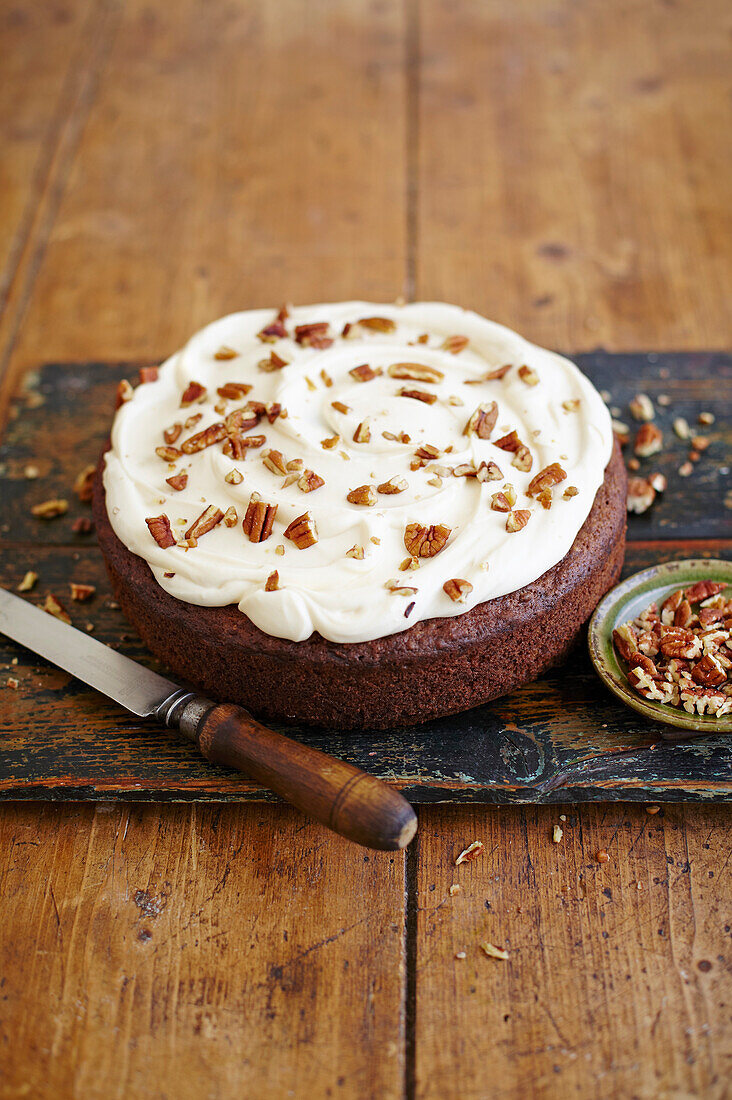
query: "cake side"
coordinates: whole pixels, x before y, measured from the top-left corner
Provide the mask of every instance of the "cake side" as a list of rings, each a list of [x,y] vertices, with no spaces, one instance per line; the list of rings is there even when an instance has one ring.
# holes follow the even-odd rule
[[[562,659],[601,596],[619,578],[625,543],[625,470],[617,444],[591,509],[568,553],[552,568],[523,588],[480,604],[461,615],[420,621],[406,630],[368,641],[345,644],[327,641],[315,633],[305,641],[294,642],[263,633],[234,606],[204,607],[178,601],[158,585],[146,561],[130,552],[117,537],[107,515],[101,461],[95,484],[94,513],[98,537],[117,600],[149,648],[176,674],[216,698],[239,703],[265,720],[307,723],[346,729],[381,728],[424,720],[467,709],[513,690]]]

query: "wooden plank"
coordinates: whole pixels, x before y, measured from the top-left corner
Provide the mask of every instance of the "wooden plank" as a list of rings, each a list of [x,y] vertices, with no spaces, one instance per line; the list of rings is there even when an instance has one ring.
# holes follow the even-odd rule
[[[417,892],[411,917],[412,957],[417,976],[414,1093],[421,1100],[460,1094],[465,1100],[568,1096],[636,1097],[701,1096],[719,1100],[727,1094],[732,1058],[729,1004],[728,913],[723,900],[729,893],[728,814],[720,807],[667,807],[652,817],[640,806],[528,808],[510,812],[434,807],[418,836],[419,850],[410,858]],[[453,859],[475,838],[485,842],[485,855],[456,869]],[[485,957],[478,944],[485,940],[509,951],[509,961]],[[565,834],[559,844],[552,843],[552,825],[560,824]],[[594,854],[604,847],[611,861],[599,865]],[[454,898],[448,890],[456,882],[462,889]]]
[[[578,648],[566,665],[504,698],[465,713],[414,727],[357,734],[289,727],[290,734],[376,774],[400,788],[413,802],[546,802],[604,800],[728,800],[732,798],[732,744],[725,738],[706,738],[679,745],[662,742],[660,730],[614,700],[595,676],[583,646]],[[153,724],[142,722],[74,679],[7,640],[0,643],[0,798],[99,798],[239,801],[274,797],[240,775],[204,762],[191,744]],[[100,556],[95,547],[30,547],[0,551],[0,584],[12,589],[31,565],[41,578],[28,599],[41,604],[50,591],[63,601],[79,629],[91,622],[97,639],[162,672],[112,603]],[[688,554],[716,556],[730,550],[730,544],[709,541],[690,544],[665,541],[630,545],[625,572]],[[74,604],[67,596],[70,581],[96,584],[98,596],[89,604]],[[19,682],[17,691],[7,687],[8,680]]]
[[[164,7],[132,0],[122,9],[58,210],[3,383],[6,397],[22,371],[48,359],[141,358],[170,353],[202,324],[232,310],[293,300],[300,302],[364,296],[390,300],[402,291],[405,266],[405,88],[402,72],[404,21],[401,7],[354,0],[336,6],[287,0],[274,6],[263,0],[235,3],[208,2],[204,19],[197,0]]]
[[[419,80],[415,92],[418,121],[415,180],[416,297],[452,300],[501,320],[540,343],[560,347],[654,348],[727,347],[729,338],[727,287],[732,273],[732,257],[725,247],[731,148],[718,138],[726,126],[728,59],[725,0],[704,0],[692,5],[634,3],[577,4],[569,0],[516,0],[511,4],[469,0],[437,0],[414,7]]]
[[[403,854],[366,853],[283,807],[130,807],[101,804],[95,807],[7,806],[0,815],[0,968],[2,991],[2,1096],[91,1096],[138,1100],[169,1097],[291,1096],[396,1097],[402,1096]]]

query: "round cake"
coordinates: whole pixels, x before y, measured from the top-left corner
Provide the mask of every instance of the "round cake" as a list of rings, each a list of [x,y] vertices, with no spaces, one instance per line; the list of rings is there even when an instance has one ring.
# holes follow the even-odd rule
[[[606,407],[596,390],[572,363],[475,314],[440,302],[390,306],[351,302],[234,314],[207,326],[159,368],[144,369],[137,389],[122,383],[109,447],[100,462],[93,503],[99,541],[119,604],[150,649],[175,673],[217,699],[240,703],[263,719],[349,728],[381,728],[437,717],[474,706],[512,690],[563,658],[601,596],[618,579],[625,540],[625,472]]]

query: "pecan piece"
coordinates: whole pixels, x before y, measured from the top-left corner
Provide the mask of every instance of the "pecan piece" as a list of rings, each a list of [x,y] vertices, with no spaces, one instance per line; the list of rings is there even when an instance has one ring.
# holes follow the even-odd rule
[[[172,446],[177,441],[183,429],[182,423],[176,422],[171,427],[164,429],[163,433],[165,444]]]
[[[628,512],[637,514],[641,514],[648,510],[652,504],[655,498],[656,492],[654,488],[647,479],[638,477],[633,477],[628,479],[628,483],[626,504]]]
[[[276,569],[269,574],[265,583],[265,591],[269,592],[279,590],[279,574]]]
[[[144,366],[139,369],[138,375],[140,384],[150,383],[156,381],[158,378],[158,366]]]
[[[115,409],[119,409],[122,405],[128,401],[133,397],[134,391],[128,380],[124,379],[118,383],[116,392]]]
[[[469,338],[465,335],[456,335],[447,336],[441,345],[441,349],[455,355],[459,354],[462,351],[468,346]]]
[[[93,493],[93,485],[96,467],[90,464],[84,467],[76,477],[73,488],[80,501],[86,503],[91,501]]]
[[[318,541],[316,524],[309,513],[305,513],[292,521],[285,530],[284,536],[294,542],[298,549],[305,549],[313,545]]]
[[[475,410],[466,424],[463,433],[467,436],[474,434],[484,440],[488,440],[496,424],[498,413],[498,407],[496,401],[480,404]]]
[[[497,492],[499,493],[492,494],[490,507],[493,510],[500,512],[509,513],[511,510],[515,501],[515,493],[514,498],[512,502],[505,492]]]
[[[168,548],[175,545],[176,541],[171,529],[170,521],[165,513],[159,516],[147,518],[145,521],[152,537],[161,548]]]
[[[566,479],[567,475],[563,468],[557,463],[552,463],[537,474],[530,482],[526,491],[528,496],[536,496],[553,487]]]
[[[71,619],[68,613],[61,603],[54,595],[49,593],[46,597],[44,603],[40,605],[41,609],[45,611],[66,624],[71,626]]]
[[[727,681],[727,674],[718,658],[711,653],[707,653],[699,660],[691,673],[691,677],[697,683],[709,687],[718,687]]]
[[[239,434],[250,430],[258,425],[266,411],[266,406],[258,402],[249,402],[247,405],[233,411],[224,420],[226,432],[230,434]]]
[[[223,444],[223,453],[237,460],[245,459],[247,449],[262,447],[266,441],[266,436],[262,435],[245,436],[231,434]]]
[[[444,373],[436,368],[421,364],[404,362],[392,364],[388,368],[388,373],[390,377],[401,380],[410,380],[430,384],[436,384],[444,380]]]
[[[167,484],[175,491],[181,491],[186,488],[188,479],[187,473],[179,473],[165,479]]]
[[[627,623],[613,630],[613,641],[618,652],[625,661],[629,661],[633,655],[638,650],[636,633],[631,624]]]
[[[653,420],[655,413],[652,401],[645,393],[635,394],[629,403],[629,409],[634,419],[641,421],[649,421]]]
[[[361,421],[354,432],[353,441],[357,443],[368,443],[371,438],[370,430],[366,421]]]
[[[155,452],[164,462],[173,463],[182,456],[182,451],[179,449],[172,446],[161,446],[155,448]]]
[[[539,376],[533,369],[526,365],[521,365],[518,370],[518,375],[525,384],[531,387],[538,385],[539,381]]]
[[[351,411],[350,407],[343,403],[339,401],[334,401],[330,404],[337,411],[345,415]]]
[[[86,535],[91,533],[94,529],[94,525],[91,520],[83,516],[77,518],[73,523],[71,529],[73,534],[82,535]]]
[[[262,329],[257,335],[262,342],[273,342],[279,339],[287,337],[287,332],[284,322],[289,316],[289,311],[285,305],[279,311],[274,321]]]
[[[366,484],[350,491],[347,495],[347,500],[351,503],[362,506],[372,506],[376,504],[377,498],[376,493],[373,486]]]
[[[370,317],[361,319],[356,323],[361,327],[373,331],[385,333],[391,333],[396,331],[396,322],[391,319],[382,317]]]
[[[398,391],[397,395],[401,397],[417,400],[427,404],[434,404],[437,400],[437,394],[415,389],[410,389],[403,387]]]
[[[377,486],[378,492],[382,494],[389,495],[399,494],[408,488],[408,482],[404,478],[393,477]]]
[[[223,520],[224,516],[223,511],[213,504],[207,507],[191,525],[185,533],[185,539],[198,539],[218,525]]]
[[[709,598],[723,591],[728,586],[724,583],[721,583],[703,580],[696,583],[684,591],[685,598],[691,603],[696,603]]]
[[[510,533],[514,533],[523,529],[527,524],[530,518],[531,513],[527,510],[517,510],[509,513],[506,522],[506,531]]]
[[[491,461],[487,462],[481,462],[476,472],[476,477],[479,482],[487,482],[502,479],[504,475],[501,470],[495,462]]]
[[[348,373],[358,382],[364,383],[374,379],[383,373],[380,369],[375,371],[369,364],[362,364],[351,369]]]
[[[320,322],[300,325],[295,327],[295,341],[302,346],[309,346],[315,349],[325,349],[331,347],[334,341],[330,333],[330,327],[328,322]]]
[[[362,546],[356,544],[347,551],[345,556],[347,556],[357,560],[363,560],[364,556],[364,550]]]
[[[243,480],[243,476],[239,470],[233,468],[226,474],[224,479],[227,483],[235,485],[240,484]]]
[[[642,457],[649,457],[662,449],[663,441],[663,435],[660,429],[654,424],[645,421],[640,427],[637,432],[634,444],[634,451],[637,456]]]
[[[455,602],[465,602],[468,595],[473,591],[473,586],[469,581],[459,578],[453,578],[443,583],[443,589],[448,596]]]
[[[16,587],[16,591],[21,592],[29,591],[33,589],[38,579],[38,574],[32,571],[27,571],[21,581]]]
[[[230,506],[223,515],[223,519],[222,521],[226,527],[234,527],[238,521],[238,515],[235,506]]]
[[[248,537],[250,542],[263,542],[271,535],[274,521],[277,512],[278,504],[269,504],[261,500],[257,493],[252,493],[242,524],[244,532]]]
[[[665,631],[659,642],[659,649],[664,656],[671,658],[692,660],[700,655],[701,649],[701,642],[691,631],[681,628],[672,628]]]
[[[325,483],[324,479],[318,475],[313,471],[309,469],[305,469],[297,482],[298,487],[302,492],[309,493],[323,486]]]
[[[239,382],[228,382],[217,388],[217,395],[228,400],[239,400],[246,396],[251,391],[252,386],[248,384]]]
[[[192,454],[197,453],[225,438],[227,431],[225,423],[220,421],[213,424],[182,442],[181,447],[182,452],[186,454]]]
[[[48,519],[56,518],[66,513],[68,509],[68,501],[64,499],[54,499],[47,500],[31,507],[31,514],[37,518]]]
[[[262,460],[264,465],[274,474],[285,476],[288,471],[287,465],[283,453],[277,450],[271,449],[262,453]]]
[[[96,588],[94,585],[71,582],[70,585],[71,596],[72,600],[79,602],[87,602],[92,599],[96,592]]]
[[[205,387],[195,381],[191,381],[181,396],[181,407],[186,407],[196,402],[200,402],[204,400],[207,392]]]
[[[320,441],[321,448],[328,450],[333,449],[337,446],[340,441],[340,436],[336,434],[336,435],[324,439]]]
[[[280,356],[272,349],[268,358],[258,361],[258,368],[264,372],[273,372],[279,370],[288,365],[288,361]]]
[[[214,359],[220,361],[225,361],[230,360],[238,356],[238,352],[231,348],[223,344],[214,354]]]
[[[405,528],[404,539],[405,547],[411,556],[428,558],[434,556],[444,548],[451,533],[451,528],[442,524],[425,526],[415,522],[410,524]]]

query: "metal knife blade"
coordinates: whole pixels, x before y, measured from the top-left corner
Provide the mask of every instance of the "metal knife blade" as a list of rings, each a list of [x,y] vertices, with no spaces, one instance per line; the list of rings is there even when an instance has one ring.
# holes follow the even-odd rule
[[[63,669],[140,717],[159,717],[164,704],[189,693],[176,684],[140,665],[79,630],[66,624],[5,589],[0,588],[0,632]]]

